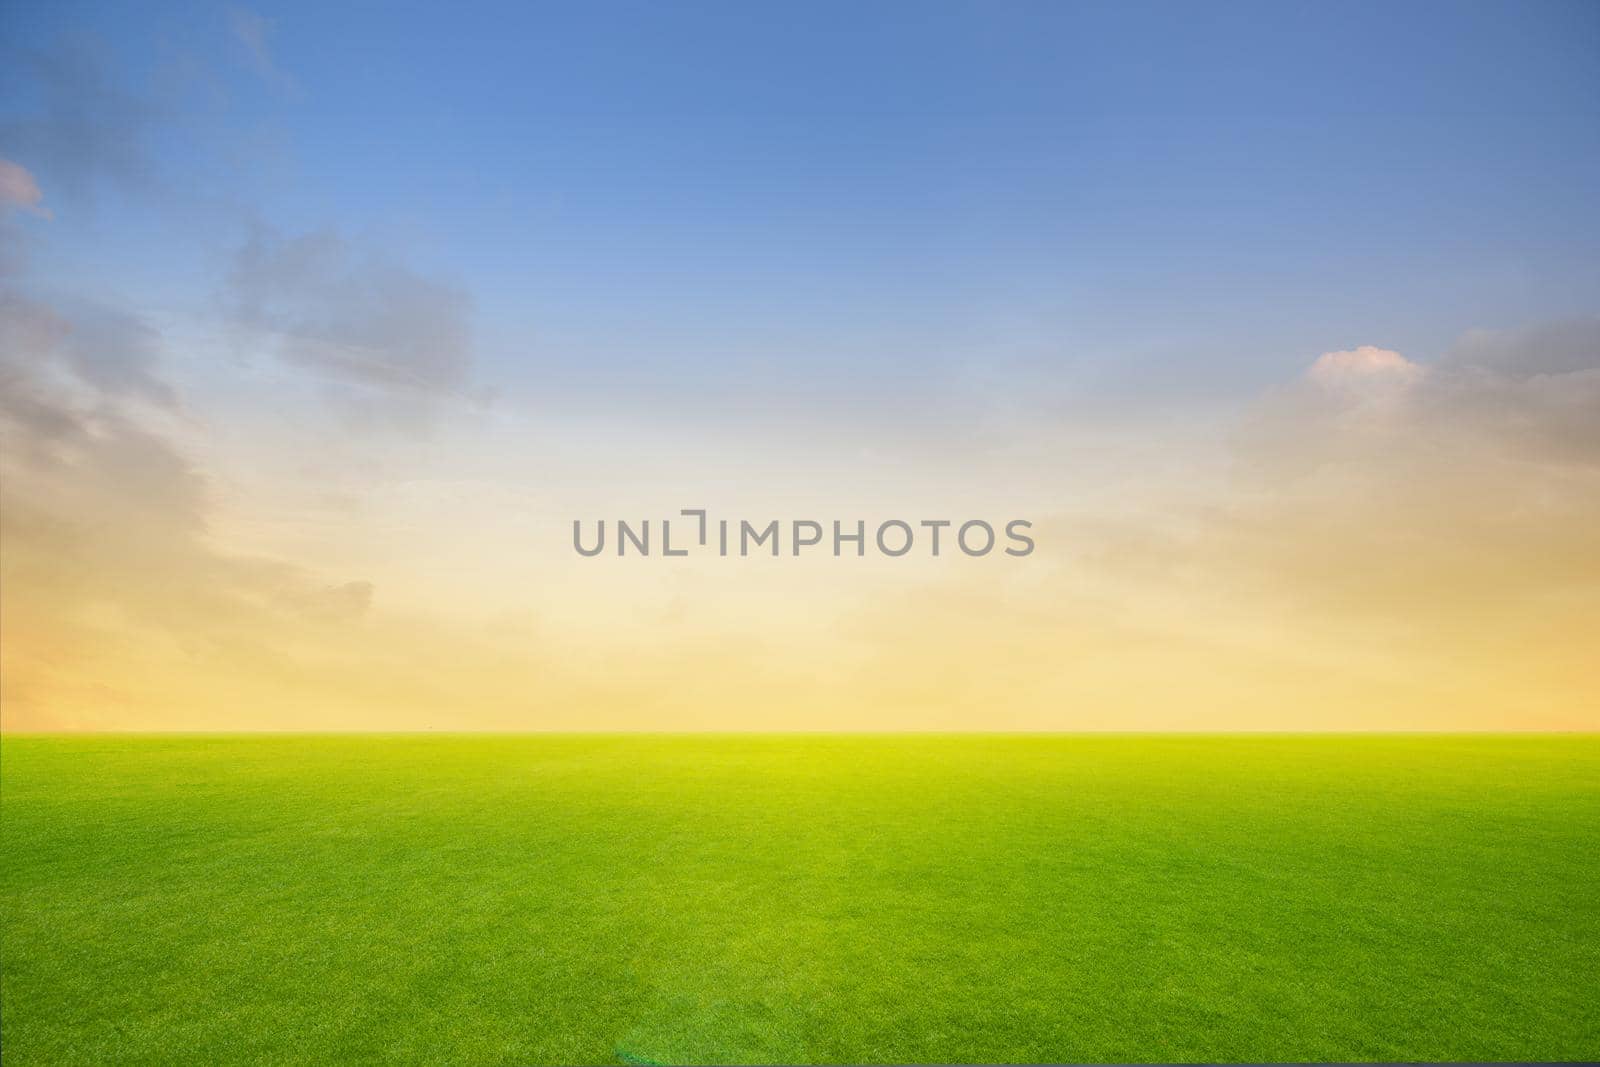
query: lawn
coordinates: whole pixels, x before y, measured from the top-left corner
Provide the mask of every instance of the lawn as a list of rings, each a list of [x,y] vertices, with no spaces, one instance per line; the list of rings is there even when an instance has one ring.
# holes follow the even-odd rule
[[[3,920],[3,1046],[7,1066],[110,1061],[508,1063],[1543,1060],[1600,1059],[1600,737],[1550,736],[330,736],[6,737],[0,743],[0,916]]]

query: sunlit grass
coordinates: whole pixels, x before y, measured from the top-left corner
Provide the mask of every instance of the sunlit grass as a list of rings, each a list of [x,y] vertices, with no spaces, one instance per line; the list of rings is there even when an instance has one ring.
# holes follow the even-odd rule
[[[534,737],[6,737],[0,747],[5,1061],[13,1065],[142,1059],[184,1062],[1008,1062],[1596,1059],[1600,1042],[1600,740],[1592,737]]]

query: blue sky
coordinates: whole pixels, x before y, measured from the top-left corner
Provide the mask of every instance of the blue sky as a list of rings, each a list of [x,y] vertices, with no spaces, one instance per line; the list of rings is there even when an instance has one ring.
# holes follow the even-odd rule
[[[1143,396],[1256,388],[1317,352],[1368,341],[1435,355],[1469,327],[1507,328],[1586,311],[1599,287],[1600,11],[1593,4],[1035,5],[257,5],[10,4],[5,42],[16,53],[93,54],[100,76],[146,115],[151,192],[55,172],[47,152],[25,159],[58,209],[40,270],[60,284],[93,278],[158,306],[204,311],[222,246],[254,225],[355,234],[463,288],[473,298],[478,376],[499,390],[661,395],[735,380],[760,389],[849,392],[968,359],[992,361],[1033,386]],[[39,85],[15,67],[8,119],[40,110]]]
[[[0,9],[0,516],[5,540],[7,718],[34,728],[750,728],[761,728],[1278,729],[1595,728],[1591,639],[1600,605],[1600,6],[1593,3],[764,5],[106,4],[12,0]],[[662,517],[688,505],[731,517],[1021,517],[1035,523],[1039,550],[1027,559],[585,559],[571,551],[572,519]]]

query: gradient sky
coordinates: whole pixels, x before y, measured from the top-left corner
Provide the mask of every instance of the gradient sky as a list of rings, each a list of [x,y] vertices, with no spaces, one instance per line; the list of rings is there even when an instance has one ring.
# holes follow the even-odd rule
[[[1600,333],[1600,8],[1591,3],[698,5],[94,4],[18,2],[0,12],[0,323],[4,729],[1600,729]],[[1040,548],[1024,559],[582,560],[570,550],[571,519],[659,518],[696,505],[730,518],[1030,518]]]

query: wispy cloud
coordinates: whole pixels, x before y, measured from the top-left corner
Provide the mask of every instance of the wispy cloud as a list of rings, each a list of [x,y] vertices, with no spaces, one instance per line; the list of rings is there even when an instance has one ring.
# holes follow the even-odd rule
[[[228,20],[231,33],[242,48],[247,63],[252,70],[267,83],[285,91],[298,92],[299,86],[295,79],[278,64],[273,52],[272,41],[276,27],[274,22],[247,8],[236,6],[229,9]]]
[[[421,274],[404,263],[373,249],[356,247],[331,230],[288,237],[260,227],[234,256],[223,299],[234,321],[252,337],[261,340],[282,359],[335,384],[355,388],[366,401],[385,404],[392,416],[408,419],[425,412],[426,405],[437,398],[459,394],[469,383],[472,360],[470,300],[464,291]]]

